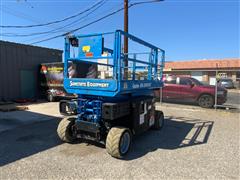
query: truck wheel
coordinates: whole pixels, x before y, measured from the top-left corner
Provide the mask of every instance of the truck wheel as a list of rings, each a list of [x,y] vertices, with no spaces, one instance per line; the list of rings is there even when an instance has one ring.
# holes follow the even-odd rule
[[[58,135],[61,140],[65,142],[71,143],[72,141],[73,143],[76,138],[73,132],[73,126],[75,122],[74,118],[67,117],[63,119],[62,119],[59,124],[57,130]]]
[[[198,98],[198,103],[200,107],[206,108],[210,108],[213,107],[214,103],[214,100],[212,96],[210,95],[208,95],[204,94],[206,95],[201,95],[199,99]]]
[[[132,142],[132,136],[130,131],[128,128],[120,127],[115,127],[111,128],[107,136],[106,143],[106,148],[108,153],[113,157],[117,158],[121,158],[128,153],[129,150]]]
[[[162,111],[156,111],[155,114],[155,120],[154,124],[152,128],[156,130],[160,130],[164,125],[164,115]]]
[[[48,94],[47,97],[48,102],[54,102],[55,100],[54,96],[52,94]]]

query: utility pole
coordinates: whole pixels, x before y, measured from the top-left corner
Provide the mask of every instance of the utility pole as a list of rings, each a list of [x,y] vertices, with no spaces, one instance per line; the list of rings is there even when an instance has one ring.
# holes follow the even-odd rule
[[[124,31],[128,33],[128,0],[124,0]],[[125,59],[124,63],[125,67],[128,67],[128,53],[127,55],[128,51],[128,37],[124,36],[124,52],[125,56],[124,61]],[[128,75],[128,68],[125,68],[124,71],[124,76],[127,81]]]
[[[128,33],[128,0],[124,0],[124,31]],[[128,53],[128,39],[125,35],[124,40],[124,53]]]

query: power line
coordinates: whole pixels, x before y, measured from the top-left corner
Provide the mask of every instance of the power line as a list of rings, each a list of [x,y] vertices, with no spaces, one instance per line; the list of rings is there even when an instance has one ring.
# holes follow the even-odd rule
[[[82,29],[95,23],[107,18],[108,17],[113,15],[123,10],[123,8],[119,9],[118,10],[113,12],[98,19],[87,24],[76,29],[72,30],[67,33],[62,34],[52,37],[42,40],[32,43],[30,44],[35,44],[47,41],[58,38],[64,36],[68,34],[70,34],[78,30]]]
[[[98,18],[98,19],[91,22],[85,25],[78,28],[72,30],[67,33],[62,34],[58,35],[48,38],[38,41],[31,43],[32,44],[36,44],[47,41],[61,37],[75,32],[79,30],[89,26],[105,19],[111,16],[116,14],[124,9],[124,8],[125,7],[121,8],[100,18]],[[151,0],[149,1],[143,1],[132,3],[127,7],[130,8],[137,5],[145,4],[150,3],[154,3],[159,2],[164,0]]]
[[[108,0],[103,0],[102,3],[97,6],[84,16],[72,22],[61,27],[56,28],[53,30],[49,31],[39,32],[27,34],[23,34],[9,33],[3,33],[0,35],[7,37],[25,37],[34,36],[46,34],[61,32],[60,30],[70,26],[89,16],[89,15],[93,13],[98,9],[104,5]]]
[[[30,21],[37,23],[39,23],[41,22],[35,19],[30,16],[18,11],[13,10],[6,6],[4,6],[3,10],[2,8],[3,12],[5,12],[6,13],[14,16],[20,18]]]
[[[67,17],[63,19],[50,22],[40,24],[30,25],[22,26],[24,25],[18,25],[14,26],[8,25],[1,25],[0,27],[3,28],[30,28],[37,27],[46,26],[59,23],[66,21],[70,19],[72,19],[89,11],[93,8],[95,7],[104,1],[105,0],[101,0],[99,1],[92,6],[86,9],[85,10],[78,13],[74,15]]]
[[[64,35],[65,35],[75,32],[88,26],[98,22],[102,20],[107,18],[108,17],[113,15],[123,10],[124,8],[125,7],[121,8],[115,11],[104,16],[103,17],[89,23],[83,26],[72,30],[67,33],[63,34]],[[128,8],[130,8],[134,6],[142,4],[153,3],[162,1],[164,0],[151,0],[149,1],[142,1],[133,3],[128,6]]]
[[[104,16],[103,17],[89,23],[83,26],[72,30],[67,33],[66,33],[62,35],[66,35],[74,32],[84,28],[95,23],[107,18],[108,17],[113,15],[123,10],[124,8],[125,7],[121,8],[115,11]],[[136,2],[129,5],[128,8],[130,8],[134,6],[142,4],[151,3],[163,1],[164,0],[149,0],[151,1],[146,1]]]
[[[22,12],[14,10],[6,6],[4,6],[3,10],[2,8],[3,12],[4,12],[11,15],[15,16],[15,17],[24,19],[30,21],[37,23],[42,23],[42,20],[31,16]],[[5,36],[11,37],[17,34],[12,33],[3,33],[0,35]],[[51,29],[55,29],[60,27],[55,25],[50,25]],[[11,36],[9,35],[9,36],[5,34],[12,34]]]
[[[108,1],[110,0],[106,0],[101,3],[103,4],[101,4],[94,9],[90,12],[88,13],[84,16],[76,20],[75,20],[68,24],[62,27],[65,28],[70,27],[76,23],[87,17],[98,10],[100,8]]]
[[[72,27],[76,25],[76,23],[82,23],[89,20],[95,19],[96,17],[105,14],[102,12],[95,14],[94,17],[91,17],[87,19],[84,19],[85,17],[89,17],[87,16],[91,13],[89,13],[83,17],[75,21],[70,23],[71,24],[69,24],[64,27],[68,27],[68,28]],[[109,12],[110,12],[119,7],[120,5],[120,7],[124,4],[122,3],[124,2],[120,3],[115,6],[104,10],[104,11]],[[28,42],[33,40],[40,39],[45,37],[46,39],[46,36],[42,36],[40,37],[36,37],[29,40],[28,41]],[[53,34],[58,32],[60,31],[55,31],[57,32],[53,32]],[[82,21],[79,20],[83,19]]]

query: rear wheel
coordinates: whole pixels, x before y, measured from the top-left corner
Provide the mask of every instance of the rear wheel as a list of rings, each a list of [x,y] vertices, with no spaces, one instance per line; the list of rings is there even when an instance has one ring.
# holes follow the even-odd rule
[[[106,148],[108,153],[112,156],[117,158],[121,158],[128,153],[129,150],[131,145],[132,140],[132,136],[130,131],[128,128],[120,127],[114,127],[112,128],[111,128],[107,136],[106,143]]]
[[[162,128],[164,125],[164,115],[162,111],[155,111],[155,119],[154,124],[152,128],[156,130],[158,130],[162,129]]]
[[[198,100],[199,107],[200,106],[204,108],[209,108],[213,107],[214,103],[214,100],[212,96],[210,95],[208,95],[204,94],[206,95],[201,95]]]
[[[52,94],[48,94],[47,96],[47,100],[50,102],[54,102],[55,100],[54,96]]]
[[[65,142],[71,143],[75,141],[73,140],[76,140],[76,136],[74,135],[73,126],[75,122],[75,118],[67,117],[63,119],[62,119],[59,124],[57,130],[58,135],[61,140]]]

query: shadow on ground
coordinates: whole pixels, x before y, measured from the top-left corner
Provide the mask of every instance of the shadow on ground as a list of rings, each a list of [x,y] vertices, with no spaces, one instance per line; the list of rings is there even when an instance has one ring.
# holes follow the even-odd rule
[[[208,110],[215,110],[215,108],[214,107],[208,108],[203,108],[196,104],[192,103],[185,102],[169,101],[163,101],[161,105],[161,102],[157,102],[159,106],[162,105],[167,105],[180,107],[193,109]],[[235,113],[239,113],[240,111],[240,106],[235,104],[229,104],[225,103],[221,105],[217,105],[217,110],[229,112]]]
[[[58,118],[36,113],[25,111],[24,116],[29,117],[38,116],[44,121],[38,121],[36,120],[31,122],[23,123],[18,121],[14,119],[0,119],[0,126],[6,125],[7,120],[9,125],[13,127],[4,131],[0,132],[0,167],[10,163],[32,155],[51,148],[61,144],[61,143],[57,136],[56,129],[60,118]]]
[[[172,150],[185,147],[198,145],[207,143],[209,137],[213,126],[213,121],[205,121],[198,119],[191,119],[183,117],[165,117],[165,124],[161,131],[149,131],[140,135],[134,140],[133,145],[129,153],[124,159],[127,160],[132,160],[141,157],[150,152],[156,151],[158,149],[165,149]]]
[[[125,160],[131,160],[139,158],[150,152],[154,151],[158,149],[168,149],[172,150],[189,146],[192,146],[207,143],[211,130],[213,126],[213,122],[209,121],[204,121],[197,119],[187,119],[183,117],[167,117],[165,120],[165,125],[161,131],[149,131],[139,136],[134,139],[133,146],[130,152],[125,158]],[[61,144],[56,132],[57,126],[60,119],[55,117],[50,118],[48,115],[49,120],[44,121],[35,123],[22,125],[9,130],[4,131],[0,133],[0,140],[1,144],[0,149],[0,166],[3,166],[13,162],[21,159],[49,149],[57,146]],[[85,151],[93,151],[94,146],[85,147]],[[29,116],[34,114],[31,112],[27,112]],[[69,147],[68,152],[69,150],[71,154],[71,147]],[[75,149],[78,148],[73,145]]]

